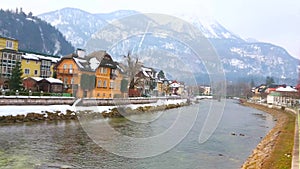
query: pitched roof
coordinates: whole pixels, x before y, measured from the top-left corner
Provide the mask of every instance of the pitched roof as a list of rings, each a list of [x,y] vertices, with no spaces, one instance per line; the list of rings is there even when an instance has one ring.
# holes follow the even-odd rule
[[[36,81],[37,82],[43,79],[44,78],[38,77],[26,77],[25,79],[24,77],[24,81],[26,79],[32,79]]]
[[[62,84],[63,82],[61,80],[53,78],[49,77],[51,78],[46,78],[44,79],[50,83],[57,83]]]
[[[285,86],[287,87],[280,87],[276,89],[276,91],[289,92],[296,92],[298,91],[290,86]]]
[[[112,58],[106,51],[101,50],[99,51],[93,52],[83,57],[80,57],[75,53],[70,54],[63,57],[62,57],[61,61],[65,59],[73,59],[74,61],[81,70],[86,71],[94,71],[101,66],[102,67],[107,67],[111,68],[116,69],[118,64],[115,62],[114,62]]]

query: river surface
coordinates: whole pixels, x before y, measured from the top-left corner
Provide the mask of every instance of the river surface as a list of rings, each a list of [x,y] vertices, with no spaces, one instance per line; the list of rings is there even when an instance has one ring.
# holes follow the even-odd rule
[[[75,168],[94,168],[117,169],[122,168],[127,169],[138,169],[142,168],[159,169],[183,169],[187,168],[210,169],[218,168],[223,169],[230,169],[239,168],[251,153],[254,148],[274,125],[274,119],[270,115],[260,111],[239,105],[236,101],[231,100],[227,100],[223,115],[216,129],[209,139],[203,143],[199,143],[199,135],[205,123],[209,110],[209,105],[213,102],[218,101],[202,101],[198,104],[177,109],[166,110],[165,112],[149,113],[131,116],[131,120],[120,118],[95,120],[88,124],[77,121],[43,122],[6,125],[0,126],[0,169],[22,168],[50,169],[61,168],[69,166]],[[97,136],[103,138],[107,135],[116,138],[113,134],[106,134],[110,131],[103,130],[104,126],[108,124],[117,132],[132,137],[141,138],[145,138],[158,135],[171,126],[179,115],[175,112],[179,110],[188,117],[193,117],[193,113],[190,108],[195,108],[199,109],[198,115],[194,120],[192,127],[183,139],[177,144],[169,150],[157,155],[146,158],[131,158],[117,155],[111,152],[109,148],[101,148],[102,141],[97,140]],[[119,138],[114,140],[110,148],[119,147],[114,150],[133,150],[142,148],[134,144],[122,144]],[[154,143],[161,144],[162,149],[173,139],[165,139],[164,141]],[[152,151],[151,146],[141,150],[141,156],[146,149],[146,154]],[[100,134],[95,137],[94,127],[90,126],[96,126],[97,130]],[[174,137],[182,133],[177,128],[178,132],[172,132]],[[161,146],[159,145],[153,145],[153,152]],[[140,123],[142,118],[145,121],[152,121]],[[131,121],[138,120],[138,123]],[[159,120],[155,119],[159,116]]]

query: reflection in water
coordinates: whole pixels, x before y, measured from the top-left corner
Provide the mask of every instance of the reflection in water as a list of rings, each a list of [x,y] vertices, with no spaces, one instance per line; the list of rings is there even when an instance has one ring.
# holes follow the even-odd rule
[[[180,144],[173,148],[169,151],[157,156],[143,159],[132,159],[118,156],[107,151],[95,144],[82,128],[79,122],[74,121],[51,122],[18,124],[10,125],[4,125],[0,127],[0,168],[57,168],[62,165],[71,166],[77,168],[164,168],[239,168],[260,140],[274,124],[271,116],[262,112],[238,105],[230,101],[226,105],[225,111],[221,121],[217,129],[210,139],[202,144],[198,143],[199,133],[207,115],[208,108],[206,100],[200,103],[200,111],[192,129]],[[173,124],[175,116],[171,109],[167,113],[163,113],[159,119],[152,122],[143,124],[132,122],[124,118],[94,120],[93,122],[102,133],[107,132],[100,129],[102,124],[107,123],[115,130],[125,135],[143,138],[157,135]],[[131,118],[152,118],[150,113]],[[188,107],[181,108],[187,115],[189,114]],[[113,145],[121,147],[124,146],[119,143]],[[230,135],[233,131],[237,135]],[[131,145],[133,149],[135,145]],[[243,133],[243,136],[238,135]]]

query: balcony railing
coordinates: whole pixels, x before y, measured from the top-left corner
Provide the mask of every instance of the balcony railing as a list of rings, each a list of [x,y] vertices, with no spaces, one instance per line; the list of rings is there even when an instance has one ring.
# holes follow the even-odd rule
[[[58,68],[57,73],[64,74],[77,74],[78,72],[78,70],[76,69],[59,69]]]

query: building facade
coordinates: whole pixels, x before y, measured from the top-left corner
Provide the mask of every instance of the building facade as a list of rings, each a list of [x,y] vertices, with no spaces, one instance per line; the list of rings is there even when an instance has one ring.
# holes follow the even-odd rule
[[[53,69],[56,64],[59,60],[60,58],[57,56],[48,55],[39,53],[30,52],[22,51],[23,52],[22,57],[21,68],[23,72],[23,78],[28,77],[37,77],[46,78],[53,77],[54,69]]]
[[[84,98],[84,97],[97,98],[114,98],[114,90],[116,86],[115,80],[117,79],[116,70],[117,66],[116,62],[113,61],[111,56],[104,51],[98,51],[85,56],[84,52],[81,50],[77,50],[77,52],[63,57],[62,58],[55,67],[57,78],[63,81],[64,85],[65,92],[70,93],[75,97]]]
[[[14,39],[0,36],[0,88],[8,88],[8,80],[11,76],[12,74],[12,70],[16,65],[19,62],[21,62],[21,55],[22,53],[18,51],[18,41]]]

